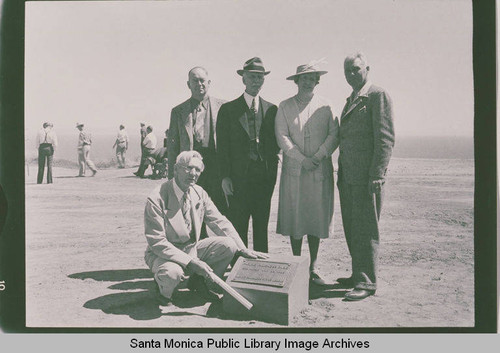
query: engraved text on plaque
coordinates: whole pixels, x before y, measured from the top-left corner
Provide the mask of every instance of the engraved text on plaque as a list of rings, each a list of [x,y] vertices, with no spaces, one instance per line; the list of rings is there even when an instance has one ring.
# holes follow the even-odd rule
[[[287,263],[244,259],[240,268],[233,281],[238,282],[264,285],[278,287],[283,287],[287,278],[288,278],[290,272],[291,264]]]

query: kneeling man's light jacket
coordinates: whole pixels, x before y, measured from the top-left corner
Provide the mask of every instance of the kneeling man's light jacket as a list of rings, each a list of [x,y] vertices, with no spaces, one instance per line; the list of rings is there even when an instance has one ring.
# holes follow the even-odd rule
[[[184,267],[192,260],[192,256],[187,253],[199,239],[202,224],[204,221],[206,225],[216,236],[230,236],[235,242],[239,251],[246,248],[232,224],[218,210],[204,189],[197,185],[190,188],[191,212],[196,239],[191,239],[182,214],[181,206],[174,191],[173,178],[155,189],[147,199],[144,216],[145,234],[148,244],[146,251],[146,256],[152,252],[156,256],[179,264]]]

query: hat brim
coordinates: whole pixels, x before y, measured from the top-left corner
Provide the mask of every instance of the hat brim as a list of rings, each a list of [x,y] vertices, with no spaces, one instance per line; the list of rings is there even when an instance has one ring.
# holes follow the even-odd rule
[[[286,78],[288,80],[293,80],[297,77],[304,74],[310,74],[314,73],[319,74],[319,76],[323,75],[329,72],[327,71],[306,71],[308,72],[303,72],[295,74]]]
[[[243,76],[243,73],[247,72],[252,73],[263,73],[261,74],[267,75],[271,72],[269,71],[252,70],[237,70],[237,73],[241,76]]]

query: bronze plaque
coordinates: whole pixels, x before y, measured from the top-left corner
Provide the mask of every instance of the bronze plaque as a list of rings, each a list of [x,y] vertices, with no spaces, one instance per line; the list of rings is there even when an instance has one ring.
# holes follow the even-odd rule
[[[283,287],[291,271],[291,264],[287,263],[266,261],[260,261],[248,259],[244,259],[238,271],[233,280],[233,281],[237,282],[270,286],[279,287]]]

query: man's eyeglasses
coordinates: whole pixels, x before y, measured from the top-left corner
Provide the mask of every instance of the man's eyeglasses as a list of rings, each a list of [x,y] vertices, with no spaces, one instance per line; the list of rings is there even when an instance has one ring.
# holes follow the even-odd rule
[[[199,167],[193,166],[187,166],[179,165],[180,168],[184,169],[187,173],[191,173],[193,170],[196,174],[200,174],[202,171]]]

